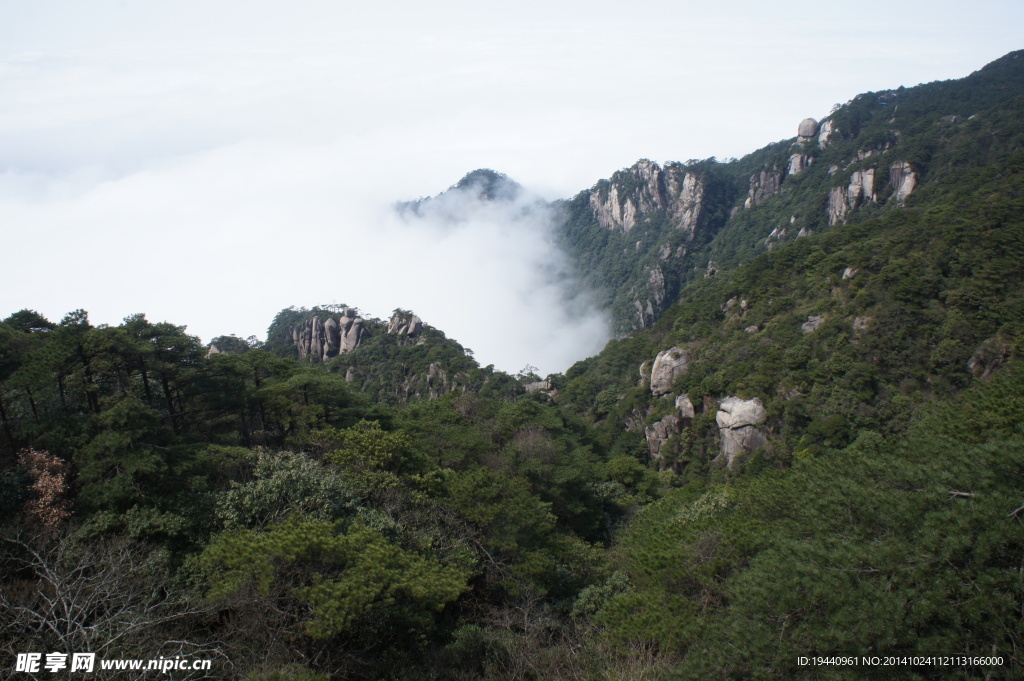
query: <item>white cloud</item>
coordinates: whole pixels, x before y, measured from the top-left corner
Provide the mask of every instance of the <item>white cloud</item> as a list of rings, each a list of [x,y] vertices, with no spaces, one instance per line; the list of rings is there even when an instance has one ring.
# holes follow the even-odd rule
[[[408,308],[476,352],[478,360],[513,372],[530,362],[546,373],[564,370],[574,361],[599,350],[609,335],[603,318],[580,301],[566,301],[551,273],[568,275],[568,265],[553,241],[548,211],[537,207],[525,218],[519,214],[524,204],[464,204],[462,221],[453,225],[434,215],[402,221],[394,213],[377,178],[389,176],[389,161],[366,166],[367,150],[347,140],[327,147],[250,141],[195,155],[173,165],[100,182],[68,197],[37,203],[0,201],[2,224],[33,224],[30,230],[14,230],[7,242],[14,252],[39,254],[18,275],[26,285],[6,295],[57,318],[68,310],[84,306],[96,322],[114,323],[135,311],[182,324],[206,339],[222,333],[262,336],[273,315],[285,306],[343,302],[384,318],[396,307]],[[9,197],[20,178],[0,178]]]

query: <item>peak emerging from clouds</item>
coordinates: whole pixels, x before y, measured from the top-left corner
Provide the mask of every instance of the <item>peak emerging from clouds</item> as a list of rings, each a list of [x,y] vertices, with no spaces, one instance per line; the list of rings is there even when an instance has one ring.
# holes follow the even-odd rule
[[[506,175],[490,169],[483,168],[469,172],[456,183],[436,196],[401,202],[395,204],[396,213],[405,218],[416,217],[432,217],[451,222],[465,222],[489,204],[496,203],[508,205],[524,198],[526,193],[523,187]]]
[[[523,187],[504,174],[493,170],[484,168],[475,170],[468,173],[456,184],[451,187],[448,191],[457,191],[472,194],[478,199],[492,201],[511,201],[521,196],[523,192]]]

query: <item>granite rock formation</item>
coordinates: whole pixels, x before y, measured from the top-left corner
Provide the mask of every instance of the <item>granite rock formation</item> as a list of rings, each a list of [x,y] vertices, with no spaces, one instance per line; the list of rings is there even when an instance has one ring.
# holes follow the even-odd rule
[[[677,397],[675,401],[676,410],[660,419],[644,429],[645,436],[648,444],[651,459],[662,459],[661,449],[671,436],[681,433],[688,426],[695,415],[695,408],[688,396],[684,394]]]
[[[783,173],[776,165],[769,169],[765,169],[751,176],[749,183],[748,197],[744,203],[744,209],[753,208],[777,194],[781,186],[783,178]]]
[[[318,314],[300,324],[287,329],[298,351],[299,358],[304,359],[308,357],[321,361],[355,350],[369,334],[362,319],[355,308],[344,308],[336,320],[332,315],[322,319]]]
[[[812,118],[806,118],[799,123],[798,130],[798,141],[803,142],[810,141],[814,136],[818,134],[819,126],[818,122]]]
[[[404,341],[407,339],[417,339],[422,335],[423,329],[423,323],[421,319],[410,312],[396,310],[390,320],[386,329],[386,333],[400,337],[400,341]]]
[[[904,160],[891,165],[890,171],[889,184],[894,190],[894,196],[898,205],[902,206],[917,184],[917,178],[910,164]]]
[[[659,353],[655,359],[651,371],[650,383],[652,394],[657,397],[670,392],[675,379],[686,371],[690,362],[689,352],[676,346]]]
[[[681,164],[669,163],[663,168],[651,161],[643,159],[630,168],[617,173],[607,182],[600,183],[590,191],[589,202],[598,223],[605,228],[628,232],[645,217],[664,212],[668,217],[673,228],[684,231],[691,240],[703,213],[705,190],[704,184],[696,174],[687,172]]]
[[[720,456],[715,460],[724,460],[725,464],[731,468],[736,458],[741,452],[754,450],[766,444],[767,440],[759,426],[767,419],[767,413],[758,397],[747,401],[736,397],[726,397],[720,403],[716,418],[720,436]]]

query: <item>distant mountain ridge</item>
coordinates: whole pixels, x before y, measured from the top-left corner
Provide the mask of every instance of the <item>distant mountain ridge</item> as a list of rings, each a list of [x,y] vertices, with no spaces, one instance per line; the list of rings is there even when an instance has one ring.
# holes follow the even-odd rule
[[[612,319],[618,335],[656,326],[691,285],[715,276],[720,276],[798,239],[875,220],[895,212],[928,210],[951,187],[966,186],[964,177],[982,168],[998,167],[1024,148],[1024,128],[1019,121],[1024,93],[1024,52],[1014,52],[961,79],[859,95],[820,120],[799,120],[794,138],[772,143],[738,160],[719,162],[715,159],[660,164],[644,159],[566,200],[545,204],[529,197],[523,187],[502,173],[487,169],[473,170],[439,195],[395,204],[399,215],[455,222],[470,220],[479,206],[522,202],[521,211],[543,210],[546,217],[553,215],[559,243],[571,257],[576,275],[568,284],[589,291]],[[319,362],[339,357],[349,377],[386,375],[371,364],[368,350],[350,355],[337,350],[346,343],[354,351],[361,339],[373,336],[372,324],[355,316],[356,340],[332,339],[331,329],[344,321],[323,319],[317,335],[317,315],[311,310],[304,321],[310,338],[321,337],[315,353]],[[409,377],[394,375],[387,386],[374,389],[391,401],[438,393],[434,387],[410,388]],[[276,319],[267,341],[279,352],[303,355],[299,326],[286,331]],[[432,371],[459,376],[477,364],[455,347]],[[463,378],[449,387],[463,389],[480,383]],[[850,272],[866,271],[851,265]]]

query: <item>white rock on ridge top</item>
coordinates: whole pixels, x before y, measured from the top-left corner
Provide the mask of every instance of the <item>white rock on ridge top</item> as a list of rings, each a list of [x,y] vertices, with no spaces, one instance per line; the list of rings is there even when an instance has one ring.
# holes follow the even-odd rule
[[[818,133],[818,121],[812,118],[806,118],[799,123],[798,130],[798,137],[800,141],[808,141]]]

